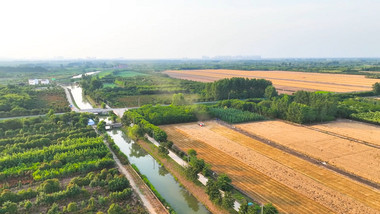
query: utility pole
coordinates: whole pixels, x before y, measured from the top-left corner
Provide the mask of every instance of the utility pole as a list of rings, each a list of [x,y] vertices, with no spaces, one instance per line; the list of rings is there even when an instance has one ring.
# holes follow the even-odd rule
[[[263,214],[263,208],[264,204],[261,204],[261,214]]]

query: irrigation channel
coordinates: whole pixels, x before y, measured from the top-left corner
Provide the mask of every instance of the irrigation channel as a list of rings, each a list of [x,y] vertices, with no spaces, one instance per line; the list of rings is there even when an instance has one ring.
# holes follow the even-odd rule
[[[179,214],[195,213],[200,214],[206,214],[210,213],[195,197],[178,183],[170,173],[142,148],[138,144],[131,140],[119,129],[115,129],[107,132],[111,137],[123,153],[128,156],[128,158],[131,164],[135,164],[139,169],[141,173],[145,175],[161,195],[172,207]],[[92,107],[83,96],[81,87],[73,86],[71,89],[72,95],[76,103],[79,108],[91,109]]]

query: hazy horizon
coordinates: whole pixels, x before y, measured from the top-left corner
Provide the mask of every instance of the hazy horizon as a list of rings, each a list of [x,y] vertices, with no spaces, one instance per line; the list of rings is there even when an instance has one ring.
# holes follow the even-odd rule
[[[57,2],[42,0],[31,1],[21,0],[0,2],[1,11],[0,16],[2,31],[0,38],[0,60],[62,60],[95,58],[100,59],[141,60],[178,59],[198,59],[204,56],[212,57],[219,56],[251,56],[258,55],[264,59],[299,58],[379,58],[380,43],[378,37],[380,30],[380,14],[377,10],[380,6],[380,2],[373,0],[354,1],[335,0],[331,1],[323,0],[293,0],[284,2],[279,0],[258,1],[200,0],[191,1],[179,0],[155,1],[151,0],[127,1],[116,0],[106,1],[69,1]]]

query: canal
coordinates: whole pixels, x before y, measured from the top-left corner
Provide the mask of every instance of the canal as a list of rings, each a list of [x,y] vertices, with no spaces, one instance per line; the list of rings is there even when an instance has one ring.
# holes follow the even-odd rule
[[[123,153],[127,156],[131,164],[135,164],[139,169],[142,174],[146,175],[149,180],[161,195],[172,207],[178,214],[187,214],[191,213],[200,214],[206,214],[210,213],[195,197],[178,183],[171,174],[150,155],[136,143],[128,138],[121,130],[117,129],[107,132],[115,142]],[[82,88],[78,86],[72,86],[70,87],[74,100],[80,109],[90,109],[93,107],[83,98]]]

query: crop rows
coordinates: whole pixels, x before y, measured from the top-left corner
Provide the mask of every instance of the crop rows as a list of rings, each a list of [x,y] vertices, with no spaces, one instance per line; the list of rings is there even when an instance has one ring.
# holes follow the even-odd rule
[[[212,165],[212,169],[218,173],[226,173],[232,180],[234,185],[248,194],[252,198],[261,203],[271,202],[279,209],[283,212],[296,213],[319,213],[317,212],[328,213],[332,211],[327,208],[315,202],[312,200],[267,176],[253,168],[231,156],[224,153],[200,141],[193,140],[171,128],[164,129],[168,134],[170,139],[180,148],[185,151],[191,149],[195,149],[197,152],[199,157]]]

